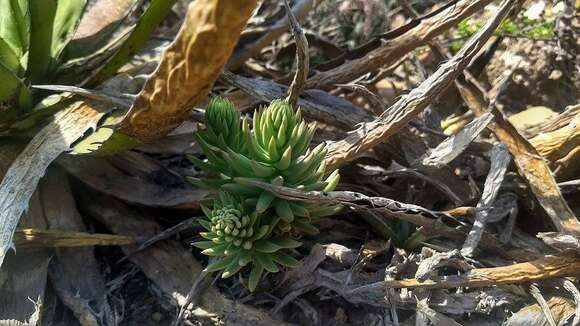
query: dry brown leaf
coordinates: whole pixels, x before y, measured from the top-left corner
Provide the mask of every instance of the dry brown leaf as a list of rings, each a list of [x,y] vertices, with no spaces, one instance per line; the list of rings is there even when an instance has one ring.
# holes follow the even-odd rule
[[[557,129],[542,133],[530,139],[530,143],[535,147],[538,152],[550,162],[550,166],[554,171],[558,178],[567,178],[572,177],[579,172],[580,162],[580,117],[576,111],[576,118],[569,119],[567,124],[562,125]],[[571,108],[580,109],[580,105]]]
[[[110,159],[95,157],[63,157],[57,161],[64,169],[85,184],[94,189],[131,203],[149,207],[165,207],[185,209],[198,208],[200,200],[207,196],[208,191],[202,189],[198,189],[188,184],[184,184],[184,187],[168,187],[165,185],[155,183],[148,179],[139,175],[130,174],[114,166]]]
[[[12,243],[12,236],[18,224],[20,217],[27,207],[30,199],[40,179],[44,174],[49,164],[65,151],[69,150],[71,145],[85,134],[88,130],[95,129],[98,122],[112,108],[88,99],[87,101],[75,101],[66,108],[56,114],[51,122],[37,133],[27,146],[16,158],[6,173],[0,185],[0,266]]]
[[[256,0],[199,0],[190,4],[185,20],[180,31],[173,42],[166,50],[157,69],[147,82],[120,126],[120,132],[138,139],[146,140],[165,135],[188,117],[193,106],[207,95],[231,54],[243,28],[246,24],[256,5]]]

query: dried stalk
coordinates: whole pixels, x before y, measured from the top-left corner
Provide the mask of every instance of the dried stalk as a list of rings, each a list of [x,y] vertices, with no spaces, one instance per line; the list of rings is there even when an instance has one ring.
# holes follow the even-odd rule
[[[164,135],[188,118],[193,105],[202,100],[208,93],[221,72],[239,38],[240,34],[256,5],[256,0],[199,0],[190,4],[183,26],[173,42],[166,50],[156,71],[147,81],[121,125],[119,131],[134,138],[146,140]]]
[[[66,247],[104,246],[115,246],[135,244],[136,239],[132,237],[108,234],[99,234],[80,232],[57,230],[25,229],[18,229],[15,233],[14,241],[16,248],[38,248],[47,247],[51,248]]]
[[[415,117],[442,92],[447,88],[475,56],[503,19],[510,11],[513,1],[504,1],[492,19],[473,37],[469,41],[455,56],[441,66],[435,73],[404,97],[383,113],[378,119],[355,130],[346,138],[331,145],[327,158],[327,164],[331,170],[354,159],[369,149],[381,143],[400,130]]]
[[[304,90],[309,71],[309,46],[305,34],[289,6],[287,0],[284,0],[285,9],[289,20],[296,45],[296,53],[297,69],[289,89],[287,100],[293,108],[297,108],[298,99],[303,90]]]
[[[380,282],[381,286],[388,288],[426,288],[435,289],[465,287],[474,288],[495,286],[505,284],[518,284],[544,280],[549,279],[567,277],[576,277],[580,275],[580,259],[576,257],[554,256],[545,256],[537,260],[500,267],[490,268],[473,269],[460,276],[443,276],[438,280],[427,280],[422,282],[414,278],[410,279]],[[358,288],[362,291],[364,288]]]

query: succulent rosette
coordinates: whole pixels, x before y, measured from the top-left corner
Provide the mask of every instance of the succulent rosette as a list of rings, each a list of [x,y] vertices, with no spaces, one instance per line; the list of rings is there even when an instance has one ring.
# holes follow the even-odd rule
[[[285,100],[275,100],[269,106],[255,112],[251,131],[246,121],[240,122],[240,116],[234,106],[226,100],[211,100],[206,110],[206,130],[198,133],[197,138],[208,160],[202,161],[193,157],[192,162],[208,173],[209,177],[192,180],[197,184],[205,187],[222,189],[229,192],[255,199],[257,213],[263,213],[272,208],[281,220],[275,232],[302,234],[315,234],[319,231],[314,224],[321,217],[335,214],[339,207],[330,205],[314,205],[278,198],[268,191],[235,181],[242,177],[269,183],[306,190],[317,190],[330,191],[334,190],[340,179],[338,171],[334,171],[325,179],[326,167],[324,160],[326,153],[325,144],[320,144],[314,148],[309,147],[316,128],[314,124],[308,125],[302,117],[300,110],[294,111]]]
[[[203,249],[202,253],[214,257],[206,271],[222,271],[222,277],[229,277],[247,266],[251,270],[248,283],[249,289],[254,290],[264,271],[277,272],[280,266],[296,266],[296,260],[291,256],[292,250],[302,244],[295,240],[302,235],[319,233],[315,224],[321,217],[335,214],[339,206],[327,205],[315,205],[279,198],[247,181],[258,181],[305,190],[333,191],[339,182],[338,170],[326,175],[325,157],[326,151],[324,143],[310,149],[316,126],[305,122],[300,111],[294,111],[286,101],[280,100],[273,101],[270,105],[255,112],[251,129],[247,120],[243,120],[232,103],[224,99],[213,99],[209,103],[204,116],[205,129],[198,130],[195,137],[206,158],[189,157],[193,164],[208,174],[201,178],[189,178],[196,185],[215,190],[217,194],[212,209],[203,208],[207,219],[199,222],[207,231],[200,234],[205,240],[194,244]]]
[[[205,240],[194,243],[196,247],[203,249],[202,253],[216,259],[205,268],[207,272],[221,271],[223,279],[232,276],[247,266],[251,269],[248,282],[249,290],[254,290],[265,271],[274,273],[279,271],[279,266],[294,267],[299,263],[291,255],[290,250],[301,245],[301,243],[290,238],[273,236],[272,231],[276,225],[278,218],[261,216],[255,211],[249,213],[242,199],[224,192],[220,192],[219,196],[214,200],[212,209],[202,206],[207,219],[198,221],[207,231],[200,234]]]

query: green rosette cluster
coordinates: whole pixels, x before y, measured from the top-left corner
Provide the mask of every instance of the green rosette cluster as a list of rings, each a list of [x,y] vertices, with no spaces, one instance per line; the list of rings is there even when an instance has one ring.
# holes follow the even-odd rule
[[[312,190],[333,191],[341,178],[336,170],[326,177],[326,167],[324,161],[326,150],[324,143],[310,149],[310,145],[316,128],[314,124],[309,125],[303,120],[300,110],[294,111],[286,101],[276,99],[269,106],[254,113],[253,128],[250,129],[247,121],[241,120],[238,112],[230,102],[224,99],[211,100],[206,110],[205,119],[206,129],[197,133],[195,137],[208,160],[203,161],[191,156],[192,163],[207,173],[208,177],[191,180],[201,187],[217,189],[254,199],[256,212],[261,213],[272,210],[281,220],[275,232],[297,235],[318,233],[315,223],[322,217],[337,213],[338,207],[330,205],[315,205],[278,198],[269,192],[249,185],[244,180],[250,179],[308,191]]]
[[[249,213],[243,199],[221,191],[219,195],[214,201],[212,210],[202,205],[202,207],[207,218],[198,222],[207,230],[200,235],[207,240],[194,243],[196,247],[203,249],[202,253],[216,259],[205,268],[207,272],[221,271],[223,279],[235,274],[248,265],[251,269],[248,284],[250,290],[254,290],[265,271],[274,273],[279,271],[279,266],[294,267],[299,264],[291,255],[291,250],[301,245],[301,243],[290,238],[273,236],[272,232],[275,227],[277,218],[270,216],[258,216],[257,212],[253,211]]]
[[[222,222],[203,226],[208,228],[213,245],[206,243],[205,254],[217,252],[222,255],[225,247],[245,250],[255,241],[273,241],[278,247],[283,240],[293,244],[299,243],[296,239],[305,234],[317,234],[316,222],[322,217],[335,214],[340,207],[331,205],[316,205],[279,198],[268,191],[252,185],[251,181],[259,181],[308,191],[312,190],[331,191],[337,186],[340,177],[337,170],[327,175],[325,161],[326,149],[324,143],[312,148],[310,146],[316,127],[305,122],[300,111],[295,111],[286,101],[277,100],[254,113],[252,127],[248,121],[243,119],[232,103],[224,99],[213,99],[207,106],[204,118],[205,129],[200,130],[194,135],[206,158],[203,160],[190,156],[192,163],[206,173],[206,177],[189,179],[196,185],[213,190],[220,195],[226,193],[242,200],[249,214],[245,221],[238,218],[239,223],[231,222],[236,220],[231,213],[240,208],[223,211],[223,202],[216,203],[213,211],[206,211],[206,216],[212,221],[216,219]],[[211,265],[207,270],[215,270],[214,265],[223,268],[226,276],[236,272],[244,265],[234,264],[234,259],[227,255],[231,260],[221,260]],[[216,243],[219,230],[223,234],[227,234],[227,238],[221,238],[219,247]],[[254,258],[264,260],[263,256],[249,256],[252,262]],[[264,266],[265,270],[270,272],[275,269],[269,263],[269,269]],[[273,262],[280,263],[279,257],[272,257]],[[252,236],[248,236],[247,226],[251,227]],[[228,215],[227,219],[216,217]],[[252,269],[251,279],[256,272]],[[261,231],[267,225],[268,231]],[[242,263],[247,263],[246,259],[242,259]]]

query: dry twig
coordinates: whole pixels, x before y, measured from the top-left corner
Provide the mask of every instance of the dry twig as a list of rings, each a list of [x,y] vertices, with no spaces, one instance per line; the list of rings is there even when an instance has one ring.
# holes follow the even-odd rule
[[[296,56],[297,66],[295,75],[289,89],[287,100],[291,106],[295,108],[297,107],[298,99],[303,90],[304,90],[309,71],[309,51],[308,42],[301,27],[289,6],[287,0],[284,0],[284,4],[295,40],[296,46]]]

